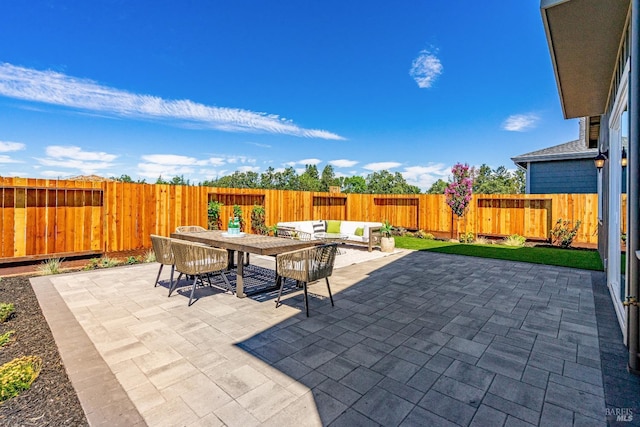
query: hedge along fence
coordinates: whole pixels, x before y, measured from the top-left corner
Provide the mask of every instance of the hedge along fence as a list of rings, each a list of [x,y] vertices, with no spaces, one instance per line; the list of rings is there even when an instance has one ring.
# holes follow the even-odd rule
[[[264,205],[266,225],[273,225],[281,221],[324,219],[380,221],[389,220],[394,226],[414,230],[420,229],[436,234],[454,237],[460,232],[471,232],[477,235],[504,236],[517,233],[531,239],[546,240],[554,222],[559,218],[583,222],[574,242],[597,244],[597,194],[513,195],[474,195],[467,213],[462,219],[455,217],[446,203],[444,195],[395,195],[330,193],[277,190],[223,188],[108,182],[96,182],[16,178],[0,178],[0,261],[11,261],[139,249],[151,247],[150,234],[169,236],[178,225],[199,225],[207,228],[207,206],[209,201],[223,202],[220,217],[224,229],[236,203],[242,208],[245,224],[250,228],[253,205]]]

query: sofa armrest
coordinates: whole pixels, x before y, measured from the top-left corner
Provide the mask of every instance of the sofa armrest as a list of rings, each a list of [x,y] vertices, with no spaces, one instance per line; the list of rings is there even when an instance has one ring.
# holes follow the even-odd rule
[[[381,227],[379,226],[375,226],[373,227],[369,227],[369,228],[368,251],[371,252],[374,246],[378,246],[380,245],[381,233],[380,231]]]

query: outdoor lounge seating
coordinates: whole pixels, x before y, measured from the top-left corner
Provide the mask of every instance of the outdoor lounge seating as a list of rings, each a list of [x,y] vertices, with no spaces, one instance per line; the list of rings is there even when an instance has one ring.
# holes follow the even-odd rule
[[[379,222],[356,221],[348,220],[316,220],[314,221],[300,221],[280,222],[276,224],[278,228],[284,227],[293,229],[299,232],[304,232],[312,236],[317,233],[324,232],[331,234],[342,234],[346,236],[344,243],[366,245],[370,253],[375,246],[380,246],[380,228],[383,224]]]
[[[153,249],[155,254],[156,260],[160,265],[156,279],[154,283],[154,287],[158,286],[160,276],[163,269],[164,265],[171,265],[170,288],[173,286],[173,278],[175,266],[173,254],[171,248],[171,238],[150,234]]]
[[[337,249],[337,244],[331,243],[310,248],[297,250],[284,253],[276,256],[276,269],[280,286],[276,303],[276,308],[279,307],[283,288],[286,278],[290,278],[295,280],[303,286],[306,315],[309,318],[308,297],[307,287],[309,283],[325,278],[332,307],[334,305],[328,277],[332,275]]]
[[[312,240],[313,237],[312,234],[304,231],[297,230],[291,227],[277,226],[276,233],[277,237],[301,240],[306,241]]]
[[[195,291],[198,281],[203,284],[205,278],[211,286],[210,273],[219,273],[222,277],[225,283],[226,290],[233,292],[230,284],[224,272],[228,265],[228,254],[226,250],[212,247],[202,244],[190,242],[184,242],[173,238],[171,245],[171,249],[174,256],[175,268],[181,274],[169,290],[169,298],[176,287],[182,274],[193,277],[193,282],[188,305],[192,305]]]

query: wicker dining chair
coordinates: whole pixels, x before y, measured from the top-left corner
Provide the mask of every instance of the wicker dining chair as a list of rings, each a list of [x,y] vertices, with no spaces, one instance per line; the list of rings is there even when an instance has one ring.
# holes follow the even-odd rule
[[[206,229],[200,226],[196,226],[192,225],[190,226],[180,226],[176,227],[176,232],[180,233],[185,232],[200,232],[207,231]]]
[[[159,283],[159,279],[164,266],[171,265],[170,288],[173,286],[173,279],[175,266],[173,254],[171,248],[171,243],[172,239],[166,237],[150,234],[153,250],[155,254],[156,260],[160,265],[154,285],[155,288]]]
[[[202,244],[182,241],[173,239],[171,243],[171,249],[174,255],[175,269],[181,274],[170,289],[169,294],[169,298],[176,287],[180,279],[183,274],[189,277],[193,277],[193,282],[188,305],[192,306],[195,290],[198,282],[204,284],[204,278],[211,286],[210,273],[219,273],[222,277],[225,283],[226,290],[233,292],[230,284],[224,272],[228,265],[228,254],[226,250],[212,247]]]
[[[337,243],[330,243],[309,248],[301,249],[280,254],[276,256],[276,260],[278,279],[280,286],[276,303],[276,307],[280,307],[280,300],[283,288],[285,282],[285,278],[290,278],[295,280],[303,285],[306,316],[309,317],[307,287],[308,283],[325,278],[332,307],[334,304],[328,277],[332,275],[337,249]]]
[[[290,227],[276,227],[276,233],[277,237],[300,240],[304,241],[308,241],[312,240],[312,236],[309,232],[300,231]]]

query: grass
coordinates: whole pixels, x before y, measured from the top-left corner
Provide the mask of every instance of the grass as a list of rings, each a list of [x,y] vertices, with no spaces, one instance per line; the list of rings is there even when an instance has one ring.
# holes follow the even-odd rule
[[[396,247],[408,249],[488,258],[513,261],[517,261],[600,271],[604,269],[598,252],[594,250],[577,250],[541,247],[518,247],[495,244],[488,245],[480,244],[462,244],[436,240],[419,239],[413,237],[395,236]]]

